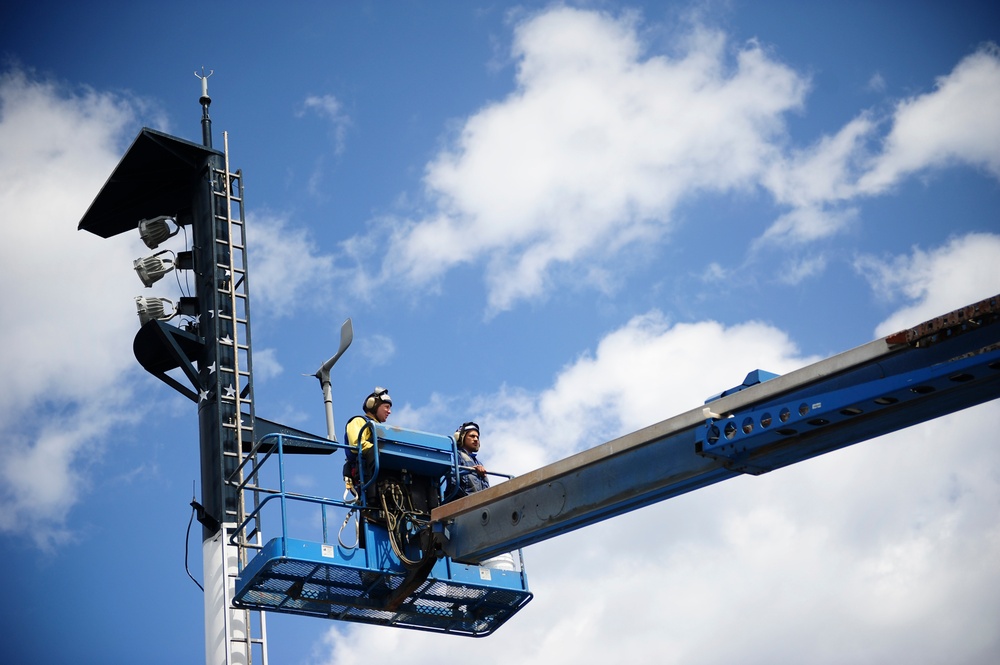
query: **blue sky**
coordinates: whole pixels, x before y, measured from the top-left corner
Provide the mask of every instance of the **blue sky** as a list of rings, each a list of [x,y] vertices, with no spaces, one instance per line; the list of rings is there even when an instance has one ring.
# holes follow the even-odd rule
[[[334,407],[342,424],[376,384],[391,388],[396,424],[447,434],[468,418],[483,425],[483,460],[492,469],[519,474],[697,406],[758,367],[781,374],[1000,291],[1000,20],[987,2],[587,2],[560,4],[525,2],[181,3],[53,3],[42,0],[6,9],[0,28],[0,335],[4,383],[0,391],[0,553],[7,565],[2,654],[4,662],[197,663],[203,659],[202,594],[184,571],[185,534],[198,473],[196,414],[190,403],[139,369],[131,353],[138,283],[130,261],[149,253],[135,237],[101,240],[75,227],[141,126],[200,142],[199,70],[208,70],[216,147],[228,131],[232,166],[243,170],[248,218],[257,414],[313,432],[326,431],[321,392],[311,374],[336,348],[341,321],[353,317],[356,342],[334,370]],[[734,480],[530,547],[525,553],[535,600],[493,637],[474,640],[284,616],[268,616],[271,662],[311,665],[390,661],[405,653],[489,663],[677,662],[992,663],[1000,659],[1000,452],[993,443],[1000,405],[992,403],[761,477]],[[296,478],[307,491],[340,495],[339,461],[326,459]],[[199,528],[190,543],[191,571],[201,579]],[[172,297],[179,287],[167,278],[145,293]]]

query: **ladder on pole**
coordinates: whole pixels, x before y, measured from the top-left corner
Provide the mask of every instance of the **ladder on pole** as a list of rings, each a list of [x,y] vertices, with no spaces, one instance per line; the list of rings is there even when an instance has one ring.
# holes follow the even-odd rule
[[[229,537],[259,504],[260,497],[256,482],[244,484],[244,467],[256,470],[256,459],[246,460],[246,451],[252,448],[254,440],[254,414],[250,328],[250,310],[247,275],[245,222],[241,171],[231,172],[229,164],[228,133],[224,133],[224,169],[213,174],[216,272],[219,277],[217,282],[216,313],[220,334],[218,353],[219,391],[224,464],[228,486],[235,488],[236,498],[234,506],[227,505],[225,510],[226,536],[222,539],[225,571],[227,662],[234,665],[267,665],[266,622],[262,611],[234,607],[232,602],[236,577],[252,555],[263,546],[259,513],[241,532],[233,545]]]

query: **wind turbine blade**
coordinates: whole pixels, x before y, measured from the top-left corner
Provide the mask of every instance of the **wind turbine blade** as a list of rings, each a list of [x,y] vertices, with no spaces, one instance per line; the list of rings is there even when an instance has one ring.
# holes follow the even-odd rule
[[[321,379],[324,375],[328,375],[331,368],[339,359],[351,344],[353,340],[353,329],[352,320],[349,318],[342,324],[339,348],[335,355],[325,362],[316,373],[315,376]]]

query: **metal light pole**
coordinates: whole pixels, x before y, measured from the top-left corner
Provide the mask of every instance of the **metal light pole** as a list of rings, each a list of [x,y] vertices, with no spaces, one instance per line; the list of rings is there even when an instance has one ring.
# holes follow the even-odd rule
[[[254,443],[254,409],[250,344],[250,316],[241,174],[229,172],[227,137],[225,153],[212,148],[207,77],[201,74],[202,146],[146,128],[142,129],[80,222],[79,228],[107,238],[135,229],[141,220],[140,231],[174,222],[177,228],[191,226],[192,248],[173,267],[194,270],[196,296],[185,298],[167,315],[159,298],[136,298],[142,324],[132,346],[137,359],[144,368],[198,405],[202,497],[198,517],[203,526],[206,664],[252,663],[255,648],[261,655],[261,662],[267,662],[263,614],[232,607],[232,587],[243,549],[228,542],[244,514],[234,476],[245,451]],[[172,234],[165,230],[143,238],[153,248]],[[188,318],[181,328],[166,322],[178,315]],[[188,385],[168,373],[179,369],[188,380]],[[148,310],[150,301],[158,306]]]

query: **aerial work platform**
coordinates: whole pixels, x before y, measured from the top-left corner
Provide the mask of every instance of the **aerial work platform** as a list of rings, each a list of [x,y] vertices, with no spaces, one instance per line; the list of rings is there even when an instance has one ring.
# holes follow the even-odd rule
[[[485,561],[483,565],[453,561],[434,549],[429,536],[429,515],[405,511],[401,522],[386,521],[376,507],[365,507],[364,496],[339,500],[290,492],[285,487],[288,459],[283,451],[286,445],[302,445],[301,438],[278,433],[265,436],[257,444],[269,451],[255,469],[244,469],[244,492],[257,491],[267,493],[233,536],[234,542],[262,512],[280,513],[280,535],[268,541],[242,569],[235,582],[234,605],[255,609],[477,637],[491,634],[532,599],[519,550],[499,564]],[[452,438],[376,424],[377,448],[376,476],[393,473],[402,478],[430,478],[439,492],[446,474],[458,471]],[[261,489],[260,479],[266,459],[277,457],[277,490]],[[358,533],[353,528],[346,544],[343,530],[331,539],[327,527],[331,515],[345,526],[360,514]],[[318,439],[311,443],[342,450],[346,445]],[[322,533],[312,540],[292,531],[318,531],[321,523]],[[388,524],[396,524],[395,543]]]
[[[235,598],[237,605],[267,610],[380,625],[410,628],[480,637],[492,633],[532,598],[526,587],[523,570],[501,570],[454,562],[446,558],[438,560],[425,582],[394,609],[387,609],[387,603],[406,582],[408,571],[401,566],[385,570],[374,570],[366,565],[364,550],[349,550],[337,545],[319,543],[281,537],[271,540],[242,573]],[[386,542],[379,547],[391,552]]]

